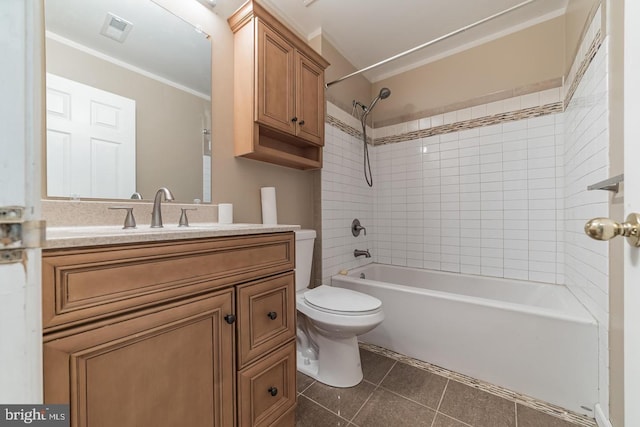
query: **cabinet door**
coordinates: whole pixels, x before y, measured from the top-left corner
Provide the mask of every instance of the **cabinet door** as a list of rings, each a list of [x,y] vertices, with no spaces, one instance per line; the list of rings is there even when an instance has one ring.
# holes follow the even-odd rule
[[[308,58],[296,51],[296,111],[298,120],[297,123],[298,126],[297,131],[298,136],[316,145],[324,145],[324,73],[322,69]]]
[[[257,63],[256,118],[258,122],[291,134],[295,134],[296,124],[294,91],[295,87],[294,60],[295,49],[292,45],[260,20],[257,20]]]
[[[136,317],[130,315],[98,329],[52,334],[45,336],[44,351],[44,371],[45,403],[70,403],[71,415],[71,426],[104,427],[117,427],[234,426],[234,399],[233,327],[224,320],[224,315],[232,313],[233,297],[231,290],[161,306],[141,312]]]

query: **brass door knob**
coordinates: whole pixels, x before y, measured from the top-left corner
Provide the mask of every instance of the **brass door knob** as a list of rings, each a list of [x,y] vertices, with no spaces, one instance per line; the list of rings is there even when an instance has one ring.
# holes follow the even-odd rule
[[[586,234],[590,237],[597,240],[607,241],[619,235],[627,237],[627,241],[631,246],[640,247],[640,214],[632,213],[627,216],[626,222],[620,224],[608,218],[596,218],[592,219],[586,223],[584,229]]]

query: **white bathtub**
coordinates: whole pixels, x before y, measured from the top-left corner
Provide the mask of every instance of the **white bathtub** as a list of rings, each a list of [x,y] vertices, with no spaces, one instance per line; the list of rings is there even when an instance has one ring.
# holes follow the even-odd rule
[[[369,343],[528,395],[582,414],[594,415],[583,407],[592,409],[598,401],[598,344],[597,323],[567,288],[563,286],[450,273],[377,264],[370,265],[349,271],[347,276],[338,275],[332,278],[332,285],[355,290],[377,297],[382,301],[385,319],[376,329],[360,337],[361,341]],[[363,272],[366,279],[359,278]]]

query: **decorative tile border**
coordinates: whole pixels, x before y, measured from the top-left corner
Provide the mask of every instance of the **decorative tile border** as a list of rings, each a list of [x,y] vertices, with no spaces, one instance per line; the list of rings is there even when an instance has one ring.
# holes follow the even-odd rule
[[[520,393],[470,377],[466,375],[451,371],[433,364],[412,358],[375,345],[359,342],[361,348],[372,352],[429,372],[454,380],[469,386],[515,402],[563,420],[585,427],[597,427],[594,419],[536,399]]]
[[[596,36],[592,42],[586,55],[579,67],[575,77],[572,82],[565,97],[564,104],[564,109],[566,109],[573,97],[581,81],[596,55],[603,42],[602,32],[599,29]]]
[[[336,118],[328,114],[325,122],[337,128],[350,135],[358,138],[362,138],[362,131],[359,131]]]
[[[429,128],[381,138],[375,138],[374,145],[381,145],[408,141],[438,135],[481,127],[547,115],[563,111],[563,102],[558,102],[542,106],[523,109],[511,112],[492,115]]]

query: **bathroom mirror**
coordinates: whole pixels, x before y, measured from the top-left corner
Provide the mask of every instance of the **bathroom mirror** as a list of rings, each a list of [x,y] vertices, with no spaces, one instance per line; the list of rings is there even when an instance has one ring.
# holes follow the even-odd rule
[[[133,193],[140,193],[144,199],[152,199],[158,187],[168,187],[180,202],[210,201],[211,151],[211,48],[209,36],[150,0],[45,0],[47,95],[47,132],[44,193],[46,197],[129,199]]]

